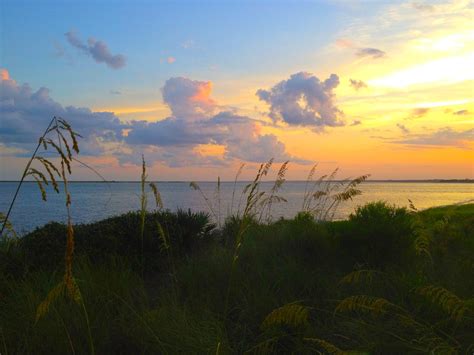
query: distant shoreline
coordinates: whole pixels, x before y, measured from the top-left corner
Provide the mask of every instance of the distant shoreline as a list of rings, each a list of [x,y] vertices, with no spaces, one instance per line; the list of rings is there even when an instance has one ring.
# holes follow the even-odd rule
[[[388,179],[386,180],[368,180],[364,183],[469,183],[467,184],[474,183],[474,179],[436,179],[414,180],[402,180]],[[69,183],[140,183],[140,181],[114,180],[109,181],[93,180],[89,180],[85,181],[69,181]],[[163,181],[155,180],[149,180],[158,183],[190,183],[190,181],[176,180]],[[287,180],[286,183],[305,183],[307,180]],[[18,180],[2,180],[0,183],[18,183]],[[201,181],[195,181],[198,183],[217,183],[213,180],[203,180]],[[237,183],[247,183],[251,182],[251,180],[241,180]],[[233,179],[228,181],[221,181],[221,183],[234,183]],[[274,182],[272,179],[267,181],[263,181],[265,184],[266,182],[270,183]],[[37,183],[34,181],[24,181],[24,183]],[[333,182],[339,182],[344,180],[333,180]]]

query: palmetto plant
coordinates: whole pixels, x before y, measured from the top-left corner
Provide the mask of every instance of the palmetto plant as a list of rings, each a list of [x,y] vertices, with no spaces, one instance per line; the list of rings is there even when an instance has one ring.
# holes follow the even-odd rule
[[[458,354],[460,350],[462,334],[456,334],[456,329],[462,326],[468,328],[472,326],[474,311],[474,299],[462,299],[452,292],[442,287],[434,285],[425,285],[411,289],[410,294],[412,298],[411,302],[418,300],[432,315],[438,309],[442,311],[441,321],[432,323],[425,319],[417,307],[410,307],[410,303],[401,304],[384,297],[380,297],[364,294],[351,295],[339,301],[335,309],[334,316],[343,316],[346,320],[351,320],[354,326],[369,329],[373,332],[392,340],[414,353]],[[375,279],[384,280],[384,286],[393,283],[399,287],[407,289],[408,285],[404,284],[403,280],[390,280],[389,274],[376,270],[359,270],[350,273],[341,279],[340,285],[359,287],[366,289]]]

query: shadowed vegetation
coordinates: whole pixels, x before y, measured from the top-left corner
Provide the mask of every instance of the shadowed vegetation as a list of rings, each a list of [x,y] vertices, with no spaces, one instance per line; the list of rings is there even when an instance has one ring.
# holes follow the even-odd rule
[[[249,217],[245,230],[241,231],[239,217],[229,218],[219,232],[204,213],[158,211],[146,214],[143,233],[144,272],[142,277],[141,212],[133,212],[91,224],[75,226],[76,260],[74,272],[89,318],[93,344],[97,353],[331,353],[353,351],[360,353],[465,353],[472,349],[474,318],[474,280],[474,244],[473,205],[456,206],[413,212],[379,202],[360,207],[347,221],[319,222],[304,212],[292,219],[263,223]],[[88,325],[80,305],[66,297],[58,297],[43,318],[35,322],[36,307],[62,278],[61,261],[65,252],[66,225],[50,223],[21,238],[3,239],[1,244],[0,313],[2,353],[89,353]],[[430,240],[425,254],[417,254],[416,243],[421,234]],[[156,222],[162,225],[172,248],[170,254],[164,246]],[[244,239],[234,264],[236,238]],[[230,272],[234,281],[229,285]]]

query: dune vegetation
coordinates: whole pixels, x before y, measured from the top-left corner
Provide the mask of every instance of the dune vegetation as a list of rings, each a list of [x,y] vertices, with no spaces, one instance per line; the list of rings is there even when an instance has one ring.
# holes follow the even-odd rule
[[[169,211],[163,206],[157,185],[148,182],[144,160],[141,181],[141,210],[87,224],[73,225],[70,215],[66,224],[49,223],[19,238],[7,220],[0,241],[0,354],[51,354],[56,353],[183,354],[404,354],[408,353],[471,354],[474,347],[474,204],[450,206],[417,211],[415,207],[402,208],[379,201],[358,207],[347,220],[334,221],[332,217],[338,205],[360,193],[357,187],[367,176],[341,181],[334,181],[335,174],[316,179],[314,167],[310,173],[301,212],[292,219],[271,219],[271,205],[285,202],[278,192],[284,182],[287,163],[281,164],[270,191],[262,191],[260,182],[269,172],[272,161],[261,165],[254,180],[235,196],[237,207],[230,217],[220,221],[220,201],[203,196],[209,207],[209,212]],[[56,190],[62,182],[66,208],[75,200],[66,192],[70,164],[79,152],[74,131],[64,120],[54,120],[39,143],[45,148],[53,148],[59,155],[59,164],[34,155],[30,163],[42,164],[43,170],[28,165],[23,176],[31,175],[36,178],[45,199],[44,185],[52,184]],[[50,132],[57,134],[60,144],[47,137]],[[147,190],[153,193],[154,201],[147,201]],[[200,191],[199,184],[191,183],[191,187]]]

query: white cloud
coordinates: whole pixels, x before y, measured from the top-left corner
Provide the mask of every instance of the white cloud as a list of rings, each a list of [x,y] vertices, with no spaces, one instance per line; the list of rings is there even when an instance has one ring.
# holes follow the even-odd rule
[[[283,121],[290,125],[301,126],[312,126],[320,129],[326,126],[339,126],[343,125],[341,118],[342,112],[336,105],[334,101],[335,95],[333,91],[339,84],[339,79],[337,75],[333,74],[327,79],[323,81],[311,74],[306,72],[300,72],[290,76],[289,80],[283,80],[268,90],[259,89],[256,95],[270,106],[269,116],[274,122]]]

